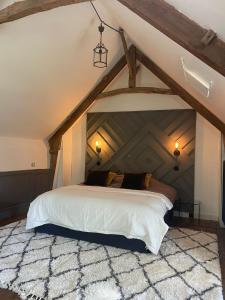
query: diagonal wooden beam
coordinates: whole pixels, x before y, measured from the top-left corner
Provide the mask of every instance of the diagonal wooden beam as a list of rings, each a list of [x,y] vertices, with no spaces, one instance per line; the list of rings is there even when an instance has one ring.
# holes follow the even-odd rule
[[[101,80],[96,86],[72,112],[65,120],[55,132],[48,141],[49,143],[51,159],[50,164],[50,168],[55,171],[57,159],[58,151],[60,149],[62,137],[65,132],[87,111],[94,102],[96,98],[113,80],[120,72],[126,65],[126,59],[125,54],[114,66]]]
[[[190,94],[174,80],[165,72],[159,67],[150,59],[144,54],[139,50],[137,48],[136,52],[138,60],[147,68],[167,85],[175,93],[179,96],[187,103],[207,120],[212,124],[224,134],[225,134],[225,124],[214,114],[210,111],[194,97]]]
[[[197,57],[218,72],[225,76],[225,42],[220,39],[211,31],[209,31],[188,18],[165,1],[163,0],[117,0],[131,10],[143,19],[163,33],[174,41]]]
[[[128,50],[128,49],[125,37],[124,32],[122,28],[121,29],[120,27],[119,32],[122,42],[126,58],[129,72],[129,78],[133,78],[133,70],[130,54]]]
[[[131,88],[135,88],[136,86],[136,77],[137,73],[136,58],[136,48],[133,44],[130,48],[130,57],[131,65],[132,71],[131,69],[131,74],[129,74],[129,87]]]
[[[88,2],[90,0],[22,0],[24,1],[19,1],[12,4],[1,10],[0,11],[0,24],[16,20],[30,15],[49,10],[62,6],[63,6],[80,3],[84,2]]]
[[[101,99],[107,97],[114,96],[122,94],[138,93],[151,94],[158,94],[171,95],[175,95],[175,94],[171,89],[165,88],[147,87],[137,87],[133,88],[122,88],[104,92],[98,95],[96,99]]]

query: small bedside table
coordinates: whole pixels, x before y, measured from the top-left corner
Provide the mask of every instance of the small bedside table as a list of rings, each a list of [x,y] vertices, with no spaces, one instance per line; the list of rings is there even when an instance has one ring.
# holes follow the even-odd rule
[[[194,203],[189,202],[185,202],[180,199],[179,199],[176,204],[175,209],[175,210],[177,209],[179,213],[179,217],[181,216],[182,208],[187,208],[186,211],[189,212],[189,216],[192,218],[194,217],[193,213],[190,213],[190,211],[195,211],[196,206],[198,210],[197,220],[200,221],[200,204],[202,203],[198,202],[192,202]]]

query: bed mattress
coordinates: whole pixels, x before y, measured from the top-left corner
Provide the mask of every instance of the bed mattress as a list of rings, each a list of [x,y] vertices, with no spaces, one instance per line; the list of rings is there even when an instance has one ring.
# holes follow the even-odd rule
[[[121,235],[129,239],[137,239],[143,241],[148,249],[155,254],[158,253],[162,240],[168,229],[168,225],[164,222],[164,216],[173,206],[170,200],[165,196],[161,194],[147,191],[139,191],[110,188],[74,185],[53,190],[38,196],[31,204],[28,212],[27,221],[27,229],[31,229],[46,224],[52,224],[74,230],[78,231],[117,235]]]

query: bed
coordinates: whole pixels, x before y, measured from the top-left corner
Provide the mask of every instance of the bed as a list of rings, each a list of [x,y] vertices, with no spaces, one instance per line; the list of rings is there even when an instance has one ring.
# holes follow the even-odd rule
[[[142,252],[150,251],[155,254],[158,253],[162,240],[168,229],[168,226],[164,220],[173,206],[172,201],[166,195],[167,186],[160,185],[160,189],[164,188],[164,193],[158,193],[157,183],[153,180],[149,190],[138,190],[122,189],[114,186],[108,187],[77,185],[64,187],[50,191],[39,196],[31,204],[28,212],[27,221],[27,229],[34,228],[38,232],[60,235],[64,236],[112,246]]]

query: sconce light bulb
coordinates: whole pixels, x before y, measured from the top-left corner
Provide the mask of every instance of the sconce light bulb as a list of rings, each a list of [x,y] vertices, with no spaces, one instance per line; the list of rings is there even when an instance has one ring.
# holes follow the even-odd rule
[[[180,155],[179,144],[177,141],[175,144],[174,156],[177,157]]]
[[[101,143],[98,141],[96,141],[96,151],[99,155],[101,152]]]

